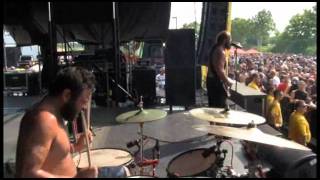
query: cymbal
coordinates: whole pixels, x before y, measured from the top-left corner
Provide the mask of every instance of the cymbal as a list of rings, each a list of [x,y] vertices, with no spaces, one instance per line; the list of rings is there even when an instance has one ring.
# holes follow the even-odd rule
[[[264,123],[266,121],[264,117],[250,113],[246,112],[230,110],[228,112],[224,113],[224,109],[222,108],[198,108],[190,110],[190,114],[196,118],[207,121],[219,123],[233,124],[242,125],[248,125],[249,123],[260,124]]]
[[[233,138],[250,141],[265,144],[286,148],[295,149],[307,151],[311,151],[310,149],[304,146],[293,141],[282,138],[264,133],[257,128],[237,128],[225,126],[209,125],[197,125],[192,127],[200,131],[206,132],[220,136],[230,137]]]
[[[121,114],[116,117],[116,121],[120,123],[139,123],[148,122],[161,119],[167,116],[167,112],[162,110],[154,109],[144,109],[141,111],[142,110],[137,110],[131,111]]]

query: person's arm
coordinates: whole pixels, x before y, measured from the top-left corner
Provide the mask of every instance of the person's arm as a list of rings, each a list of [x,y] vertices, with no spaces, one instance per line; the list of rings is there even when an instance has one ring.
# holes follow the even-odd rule
[[[27,123],[31,123],[27,126],[34,128],[32,130],[26,129],[24,130],[28,137],[24,143],[25,150],[23,152],[21,160],[22,160],[21,165],[21,169],[22,170],[18,171],[22,173],[17,176],[24,177],[47,178],[62,177],[57,175],[52,174],[42,169],[42,167],[48,155],[51,146],[56,136],[57,128],[56,120],[54,116],[47,112],[42,112],[33,119],[35,120],[31,120]]]
[[[309,142],[310,142],[311,136],[310,130],[309,128],[309,124],[308,126],[307,122],[301,122],[303,123],[299,124],[298,128],[299,134],[302,136],[299,136],[299,143],[305,145]],[[305,121],[307,121],[306,119]]]
[[[213,61],[215,70],[219,77],[222,81],[230,86],[231,84],[231,82],[229,82],[228,78],[225,73],[224,66],[226,60],[224,59],[226,58],[224,53],[219,50],[215,51],[217,52],[216,54],[217,58],[215,62],[214,63]]]

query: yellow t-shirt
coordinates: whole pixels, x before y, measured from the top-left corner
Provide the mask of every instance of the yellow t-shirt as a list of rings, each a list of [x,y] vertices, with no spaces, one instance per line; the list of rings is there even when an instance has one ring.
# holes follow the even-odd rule
[[[311,138],[311,134],[308,121],[306,119],[304,115],[298,112],[294,111],[291,115],[289,121],[288,137],[293,140],[293,141],[298,142],[299,137],[301,137],[305,136],[306,139],[304,140],[308,143],[309,143]]]
[[[274,100],[274,96],[271,95],[267,95],[266,100],[266,117],[265,115],[267,122],[270,122],[270,117],[269,119],[270,112],[270,108]]]
[[[253,81],[249,83],[248,86],[249,87],[250,87],[259,91],[260,91],[260,89],[257,84]]]
[[[267,95],[267,108],[269,108],[274,100],[274,96],[271,95]]]
[[[282,117],[281,108],[280,104],[278,100],[274,100],[270,107],[270,117],[269,115],[272,124],[277,127],[282,127],[283,121]]]

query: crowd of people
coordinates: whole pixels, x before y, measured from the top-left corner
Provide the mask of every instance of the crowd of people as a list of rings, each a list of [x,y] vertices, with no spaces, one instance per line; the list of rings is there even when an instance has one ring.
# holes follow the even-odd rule
[[[317,80],[316,57],[308,57],[300,55],[284,54],[247,54],[245,55],[238,55],[237,60],[236,60],[235,56],[231,56],[228,72],[229,77],[233,78],[240,82],[245,83],[247,86],[267,94],[267,105],[266,118],[268,123],[277,129],[285,133],[287,137],[296,141],[302,144],[308,144],[310,141],[310,129],[315,129],[315,127],[311,127],[316,119],[315,113],[316,113],[317,94],[316,92]],[[292,132],[297,130],[297,121],[299,126],[304,132],[304,139],[296,140]]]

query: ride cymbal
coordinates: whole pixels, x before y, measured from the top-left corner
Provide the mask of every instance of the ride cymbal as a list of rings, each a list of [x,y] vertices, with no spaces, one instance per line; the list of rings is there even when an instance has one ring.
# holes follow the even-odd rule
[[[237,128],[225,126],[209,125],[197,125],[192,127],[195,129],[203,132],[207,132],[215,135],[234,138],[242,140],[250,141],[265,144],[286,148],[295,149],[307,151],[311,151],[312,150],[304,146],[293,141],[282,138],[264,133],[257,128]]]
[[[196,118],[207,121],[211,122],[220,123],[231,124],[244,125],[248,125],[249,123],[260,124],[264,123],[266,121],[264,117],[256,115],[251,113],[238,111],[230,110],[226,112],[223,108],[198,108],[190,110],[190,114]]]

